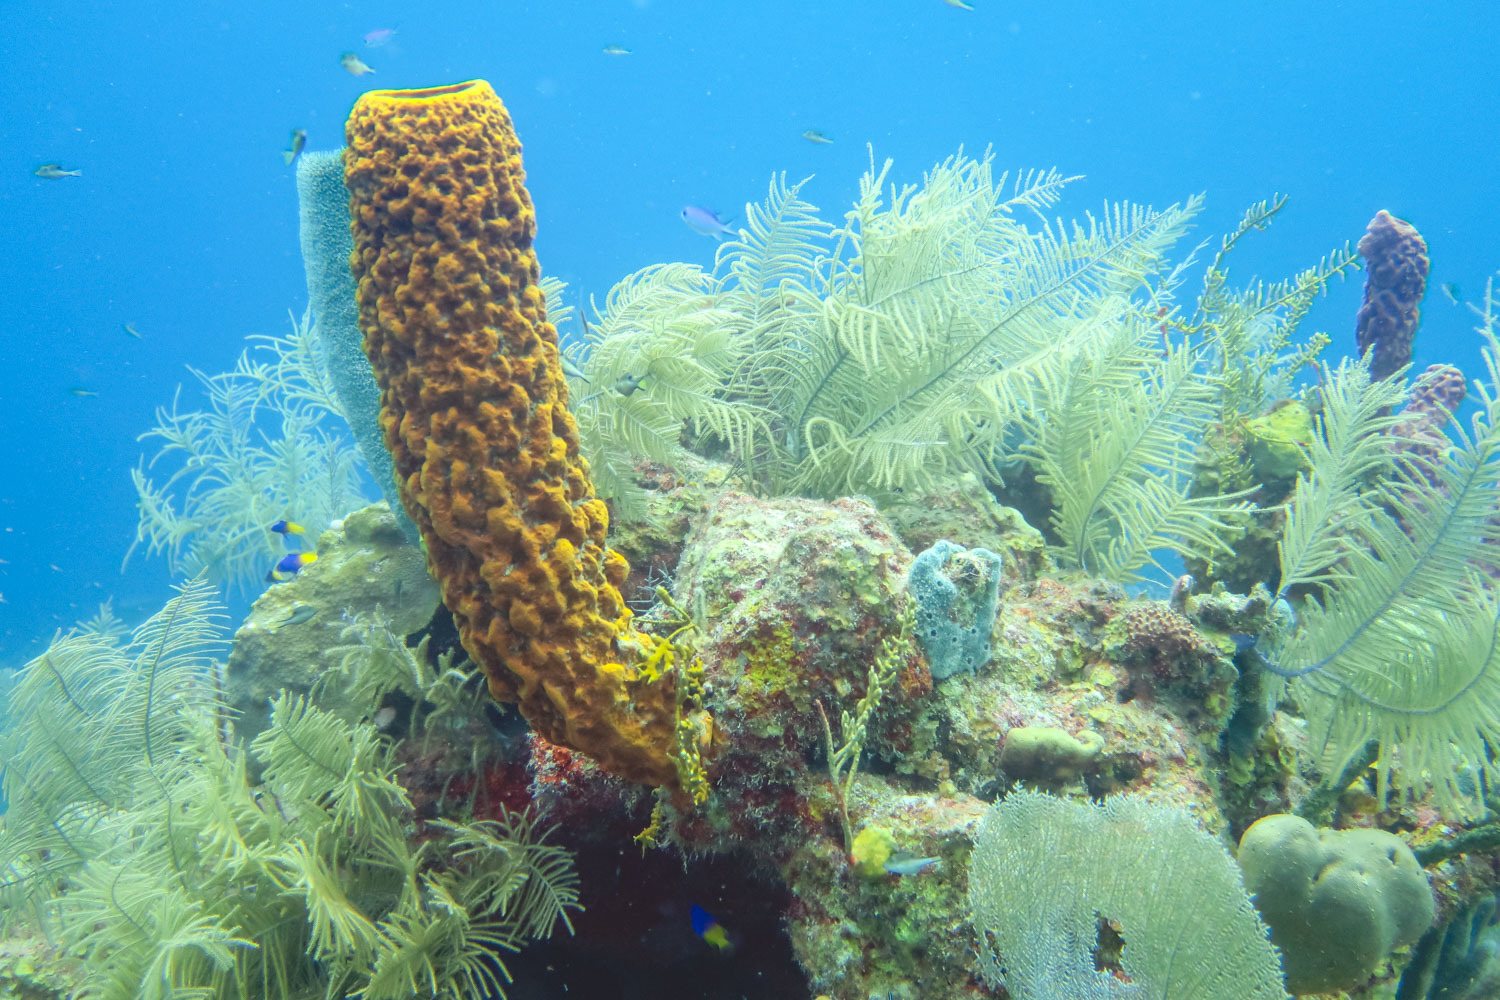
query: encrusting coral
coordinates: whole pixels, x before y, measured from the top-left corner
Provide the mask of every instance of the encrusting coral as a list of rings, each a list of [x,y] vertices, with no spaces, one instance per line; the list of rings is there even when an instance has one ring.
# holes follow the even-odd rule
[[[569,411],[555,328],[548,321],[533,244],[536,220],[524,183],[519,144],[505,108],[487,82],[474,81],[426,90],[368,92],[358,100],[347,123],[346,178],[351,198],[360,325],[382,392],[382,426],[395,460],[399,490],[427,545],[430,565],[466,645],[500,700],[516,701],[533,728],[549,740],[586,752],[612,773],[648,784],[677,787],[675,676],[649,681],[635,667],[656,645],[635,629],[619,590],[629,572],[627,562],[605,546],[608,510],[594,494]]]

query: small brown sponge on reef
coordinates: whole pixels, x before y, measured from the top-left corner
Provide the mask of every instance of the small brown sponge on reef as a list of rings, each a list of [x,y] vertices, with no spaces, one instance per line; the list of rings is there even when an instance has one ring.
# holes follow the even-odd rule
[[[1387,378],[1411,361],[1413,339],[1419,320],[1419,304],[1424,294],[1429,262],[1426,242],[1413,226],[1381,209],[1371,221],[1356,248],[1366,262],[1368,272],[1363,303],[1357,314],[1356,340],[1360,356],[1371,352],[1371,375],[1377,379]]]
[[[555,328],[547,322],[534,247],[535,215],[524,182],[520,145],[505,107],[487,82],[473,81],[440,88],[364,93],[346,125],[345,179],[351,196],[359,320],[381,391],[381,424],[394,457],[400,495],[427,544],[429,563],[469,653],[484,670],[495,698],[516,702],[533,728],[547,739],[587,754],[621,778],[679,788],[674,758],[675,679],[670,673],[648,681],[637,666],[658,641],[636,631],[618,589],[629,571],[625,558],[605,547],[608,511],[594,493],[569,411]]]

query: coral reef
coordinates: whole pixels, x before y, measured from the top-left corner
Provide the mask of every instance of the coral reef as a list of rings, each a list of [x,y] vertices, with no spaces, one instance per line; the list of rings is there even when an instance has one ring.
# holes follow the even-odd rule
[[[1281,951],[1288,987],[1300,995],[1348,988],[1360,984],[1395,947],[1415,943],[1433,922],[1434,900],[1427,879],[1408,846],[1397,836],[1380,830],[1321,830],[1296,815],[1267,815],[1249,828],[1240,840],[1238,858],[1258,909],[1270,928],[1272,940]]]
[[[1419,320],[1419,305],[1424,294],[1429,267],[1426,242],[1412,225],[1380,209],[1369,224],[1366,233],[1359,241],[1358,251],[1366,260],[1367,277],[1363,303],[1356,317],[1356,341],[1359,355],[1370,355],[1372,376],[1377,379],[1387,378],[1408,365],[1412,355],[1412,344]]]
[[[1068,179],[1050,171],[996,179],[987,158],[953,157],[903,189],[873,160],[852,212],[832,226],[781,177],[709,269],[658,264],[617,284],[562,364],[563,284],[539,278],[517,135],[488,84],[366,93],[349,119],[348,150],[303,164],[304,249],[328,367],[357,383],[342,409],[394,470],[393,489],[422,539],[413,545],[381,504],[336,519],[225,495],[267,526],[285,515],[313,522],[321,559],[257,599],[220,672],[203,582],[134,635],[107,614],[63,637],[23,672],[15,697],[29,723],[0,737],[10,811],[0,821],[0,923],[71,921],[60,946],[86,960],[84,993],[399,997],[503,994],[501,954],[563,926],[584,934],[528,956],[560,994],[604,996],[628,968],[665,996],[819,995],[840,1000],[1181,996],[1273,998],[1328,986],[1354,999],[1483,994],[1494,973],[1498,765],[1489,749],[1500,713],[1499,597],[1485,575],[1500,570],[1500,299],[1491,286],[1479,311],[1488,377],[1473,380],[1478,415],[1455,431],[1464,375],[1438,368],[1411,386],[1403,373],[1427,261],[1415,231],[1382,212],[1361,244],[1372,270],[1359,322],[1361,358],[1320,367],[1316,388],[1298,388],[1328,339],[1292,337],[1317,295],[1355,262],[1346,248],[1286,281],[1230,286],[1229,251],[1281,211],[1283,199],[1254,205],[1209,263],[1196,302],[1178,302],[1187,269],[1165,258],[1198,206],[1120,206],[1071,230],[1022,222],[1054,204]],[[334,408],[305,324],[272,362],[222,382],[251,414]],[[157,433],[208,470],[225,461],[195,443],[205,421],[174,411]],[[159,549],[188,548],[167,492],[144,481]],[[0,987],[30,973],[0,948]]]
[[[651,641],[635,631],[619,591],[629,571],[624,559],[606,548],[607,510],[593,494],[586,464],[580,459],[553,327],[547,323],[533,244],[535,221],[520,162],[520,146],[504,106],[487,83],[477,81],[427,90],[366,92],[355,105],[346,128],[345,180],[351,196],[360,325],[382,392],[381,422],[395,461],[401,497],[426,541],[430,564],[465,644],[500,700],[516,701],[536,732],[585,752],[611,771],[652,785],[678,786],[678,768],[672,755],[678,716],[675,676],[648,681],[637,668]]]
[[[944,539],[968,549],[985,548],[999,555],[1002,587],[1054,570],[1044,534],[1029,525],[1018,510],[1000,504],[975,474],[968,473],[929,489],[911,491],[881,499],[880,508],[910,551],[922,552]]]
[[[425,628],[439,608],[437,588],[428,575],[422,550],[407,541],[390,509],[382,503],[353,512],[318,538],[319,560],[285,583],[270,587],[255,601],[247,618],[236,632],[226,669],[224,697],[237,714],[239,732],[252,738],[269,724],[269,701],[281,689],[307,695],[338,666],[341,635],[353,615],[377,608],[402,637]],[[377,706],[363,706],[362,713],[373,713]]]
[[[1110,622],[1105,635],[1106,648],[1113,660],[1125,666],[1130,676],[1130,696],[1167,699],[1186,719],[1202,720],[1217,731],[1227,719],[1233,706],[1232,692],[1239,673],[1232,664],[1233,644],[1225,640],[1221,646],[1206,638],[1187,617],[1157,602],[1145,602],[1129,608]]]
[[[8,933],[0,943],[0,1000],[64,1000],[77,996],[86,983],[84,971],[77,959],[61,954],[42,934],[32,931]]]

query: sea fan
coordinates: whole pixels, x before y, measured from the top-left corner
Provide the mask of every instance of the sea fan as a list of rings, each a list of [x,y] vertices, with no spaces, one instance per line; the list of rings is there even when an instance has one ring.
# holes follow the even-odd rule
[[[184,584],[164,608],[125,637],[105,619],[63,634],[22,670],[9,697],[13,725],[0,736],[0,775],[9,804],[0,840],[0,880],[16,883],[30,899],[42,898],[53,884],[108,851],[111,817],[145,802],[160,802],[173,777],[177,750],[194,739],[196,720],[216,716],[222,709],[212,678],[213,656],[222,646],[221,614],[208,583],[196,581]]]
[[[1128,580],[1167,550],[1200,555],[1229,551],[1229,541],[1238,533],[1229,520],[1251,509],[1240,494],[1192,498],[1190,474],[1199,444],[1216,417],[1220,381],[1199,363],[1198,351],[1184,347],[1163,349],[1152,327],[1123,301],[1112,331],[1100,348],[1083,352],[1056,378],[1044,382],[1037,394],[1037,404],[1019,420],[1027,441],[1022,450],[1040,482],[1050,489],[1053,503],[1052,529],[1060,544],[1053,548],[1060,562],[1109,579]]]
[[[435,837],[418,844],[408,839],[413,805],[396,779],[390,742],[367,723],[347,721],[301,698],[283,694],[273,705],[272,725],[251,744],[265,781],[249,783],[250,760],[223,718],[211,656],[220,638],[213,586],[196,580],[130,636],[123,635],[108,617],[63,636],[24,669],[16,686],[12,729],[0,735],[0,757],[11,808],[0,818],[0,918],[57,918],[51,930],[61,952],[82,958],[85,999],[295,997],[502,996],[503,954],[551,933],[578,905],[571,854],[550,845],[525,815],[503,814],[497,823],[442,822]]]
[[[995,805],[979,825],[967,875],[972,923],[979,935],[979,972],[994,985],[1002,983],[1016,1000],[1047,1000],[1057,997],[1115,1000],[1180,997],[1213,997],[1222,1000],[1285,1000],[1280,964],[1243,885],[1238,867],[1220,843],[1184,811],[1126,796],[1109,798],[1101,805],[1081,804],[1021,789]],[[1095,966],[1098,928],[1107,922],[1123,935],[1123,980]]]
[[[1300,479],[1291,500],[1281,555],[1283,593],[1312,583],[1321,589],[1301,607],[1299,627],[1265,651],[1269,669],[1294,681],[1293,694],[1305,711],[1329,774],[1338,774],[1372,741],[1378,744],[1379,795],[1386,796],[1393,769],[1399,768],[1408,792],[1432,788],[1445,811],[1459,817],[1477,812],[1479,790],[1500,778],[1491,747],[1500,726],[1500,597],[1493,582],[1500,568],[1500,395],[1500,296],[1491,282],[1480,319],[1488,381],[1474,385],[1479,409],[1467,430],[1454,424],[1454,443],[1440,459],[1410,468],[1383,412],[1398,390],[1371,383],[1363,366],[1343,369],[1325,391],[1322,442],[1312,451],[1312,471]]]
[[[182,410],[180,390],[171,407],[156,410],[157,425],[141,437],[162,442],[158,452],[131,473],[138,495],[139,525],[131,551],[144,544],[148,553],[163,555],[174,573],[193,576],[204,573],[211,582],[245,593],[253,589],[285,551],[283,541],[269,527],[285,517],[300,522],[314,541],[330,522],[363,504],[361,459],[340,432],[338,404],[318,363],[309,316],[302,317],[286,338],[261,337],[241,356],[233,372],[210,376],[190,368],[207,398],[207,410]],[[172,469],[163,480],[151,477],[159,466]]]
[[[1142,287],[1198,208],[1198,198],[1162,211],[1119,203],[1076,224],[1022,224],[1055,204],[1069,179],[1054,171],[994,176],[989,155],[976,160],[960,153],[931,170],[921,186],[887,187],[891,164],[871,164],[843,226],[824,224],[796,186],[776,177],[764,204],[748,207],[742,235],[721,248],[711,275],[692,265],[659,265],[626,278],[611,293],[584,362],[593,388],[578,405],[586,453],[611,485],[633,454],[669,459],[687,427],[701,448],[726,452],[767,492],[833,496],[853,492],[879,494],[919,487],[980,464],[979,456],[999,450],[1043,389],[1119,320],[1121,299]]]

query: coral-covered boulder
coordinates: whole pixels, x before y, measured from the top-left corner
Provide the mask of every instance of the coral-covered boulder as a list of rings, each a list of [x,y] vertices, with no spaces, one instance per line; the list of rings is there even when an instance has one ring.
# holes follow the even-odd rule
[[[226,697],[238,714],[237,731],[249,739],[267,726],[269,701],[281,688],[303,693],[338,662],[334,648],[342,644],[347,615],[377,610],[390,619],[393,634],[408,635],[426,627],[439,607],[438,589],[429,576],[421,548],[407,540],[388,506],[383,501],[348,515],[318,538],[318,559],[290,581],[271,585],[254,603],[248,617],[236,633],[227,671]]]
[[[747,842],[778,857],[823,823],[810,814],[806,793],[809,753],[823,745],[818,704],[834,719],[864,696],[869,669],[884,639],[897,629],[910,553],[870,502],[853,498],[827,502],[796,498],[765,500],[730,491],[714,502],[685,545],[673,586],[678,602],[693,613],[705,630],[697,641],[706,667],[706,707],[713,713],[715,734],[710,769],[716,793],[688,833],[696,847],[713,849]],[[931,690],[931,680],[914,643],[908,643],[907,661],[891,689],[884,693],[876,741],[889,748],[900,744],[915,702]]]
[[[968,472],[951,482],[931,489],[911,492],[882,502],[881,509],[907,547],[914,553],[928,549],[942,538],[967,548],[985,548],[1002,556],[1001,574],[1006,586],[1031,580],[1054,569],[1043,534],[1026,522],[1018,511],[999,502],[976,476]]]

